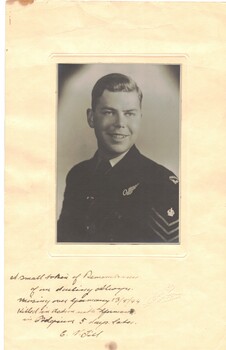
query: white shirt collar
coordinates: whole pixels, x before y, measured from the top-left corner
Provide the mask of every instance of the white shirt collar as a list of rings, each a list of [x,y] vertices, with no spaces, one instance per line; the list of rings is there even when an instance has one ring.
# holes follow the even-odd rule
[[[110,163],[113,168],[118,162],[124,158],[124,157],[128,152],[127,150],[126,152],[117,157],[114,158],[109,160]]]

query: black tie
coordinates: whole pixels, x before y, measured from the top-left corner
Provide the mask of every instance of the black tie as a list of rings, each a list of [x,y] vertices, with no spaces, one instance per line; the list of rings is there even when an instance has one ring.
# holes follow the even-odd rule
[[[106,175],[112,167],[111,166],[110,162],[107,160],[101,160],[101,161],[97,167],[96,172],[97,175],[100,176]]]

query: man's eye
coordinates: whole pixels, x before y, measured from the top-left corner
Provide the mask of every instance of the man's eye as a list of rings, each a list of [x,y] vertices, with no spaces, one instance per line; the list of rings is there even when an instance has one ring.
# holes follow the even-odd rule
[[[113,111],[107,111],[109,110],[103,112],[105,116],[109,116],[113,115]]]
[[[124,114],[128,117],[132,117],[135,116],[135,113],[133,112],[127,112]]]

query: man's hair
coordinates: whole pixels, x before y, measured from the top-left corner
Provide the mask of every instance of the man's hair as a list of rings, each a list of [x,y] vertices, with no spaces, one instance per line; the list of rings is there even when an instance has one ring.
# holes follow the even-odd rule
[[[94,111],[97,105],[98,101],[98,100],[102,95],[105,89],[106,90],[113,92],[129,92],[136,91],[140,102],[141,107],[143,95],[141,90],[140,89],[137,85],[135,81],[128,76],[118,73],[113,73],[104,76],[97,81],[93,88],[92,93],[92,110]]]

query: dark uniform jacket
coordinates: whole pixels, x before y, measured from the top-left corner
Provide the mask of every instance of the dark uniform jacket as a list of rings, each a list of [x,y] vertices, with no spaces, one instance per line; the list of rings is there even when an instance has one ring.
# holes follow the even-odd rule
[[[178,239],[179,207],[178,209],[179,193],[178,179],[172,172],[142,155],[134,145],[125,156],[115,166],[103,173],[98,172],[98,157],[97,152],[92,159],[82,162],[72,168],[67,175],[63,206],[58,223],[57,242],[146,242],[177,243]]]

